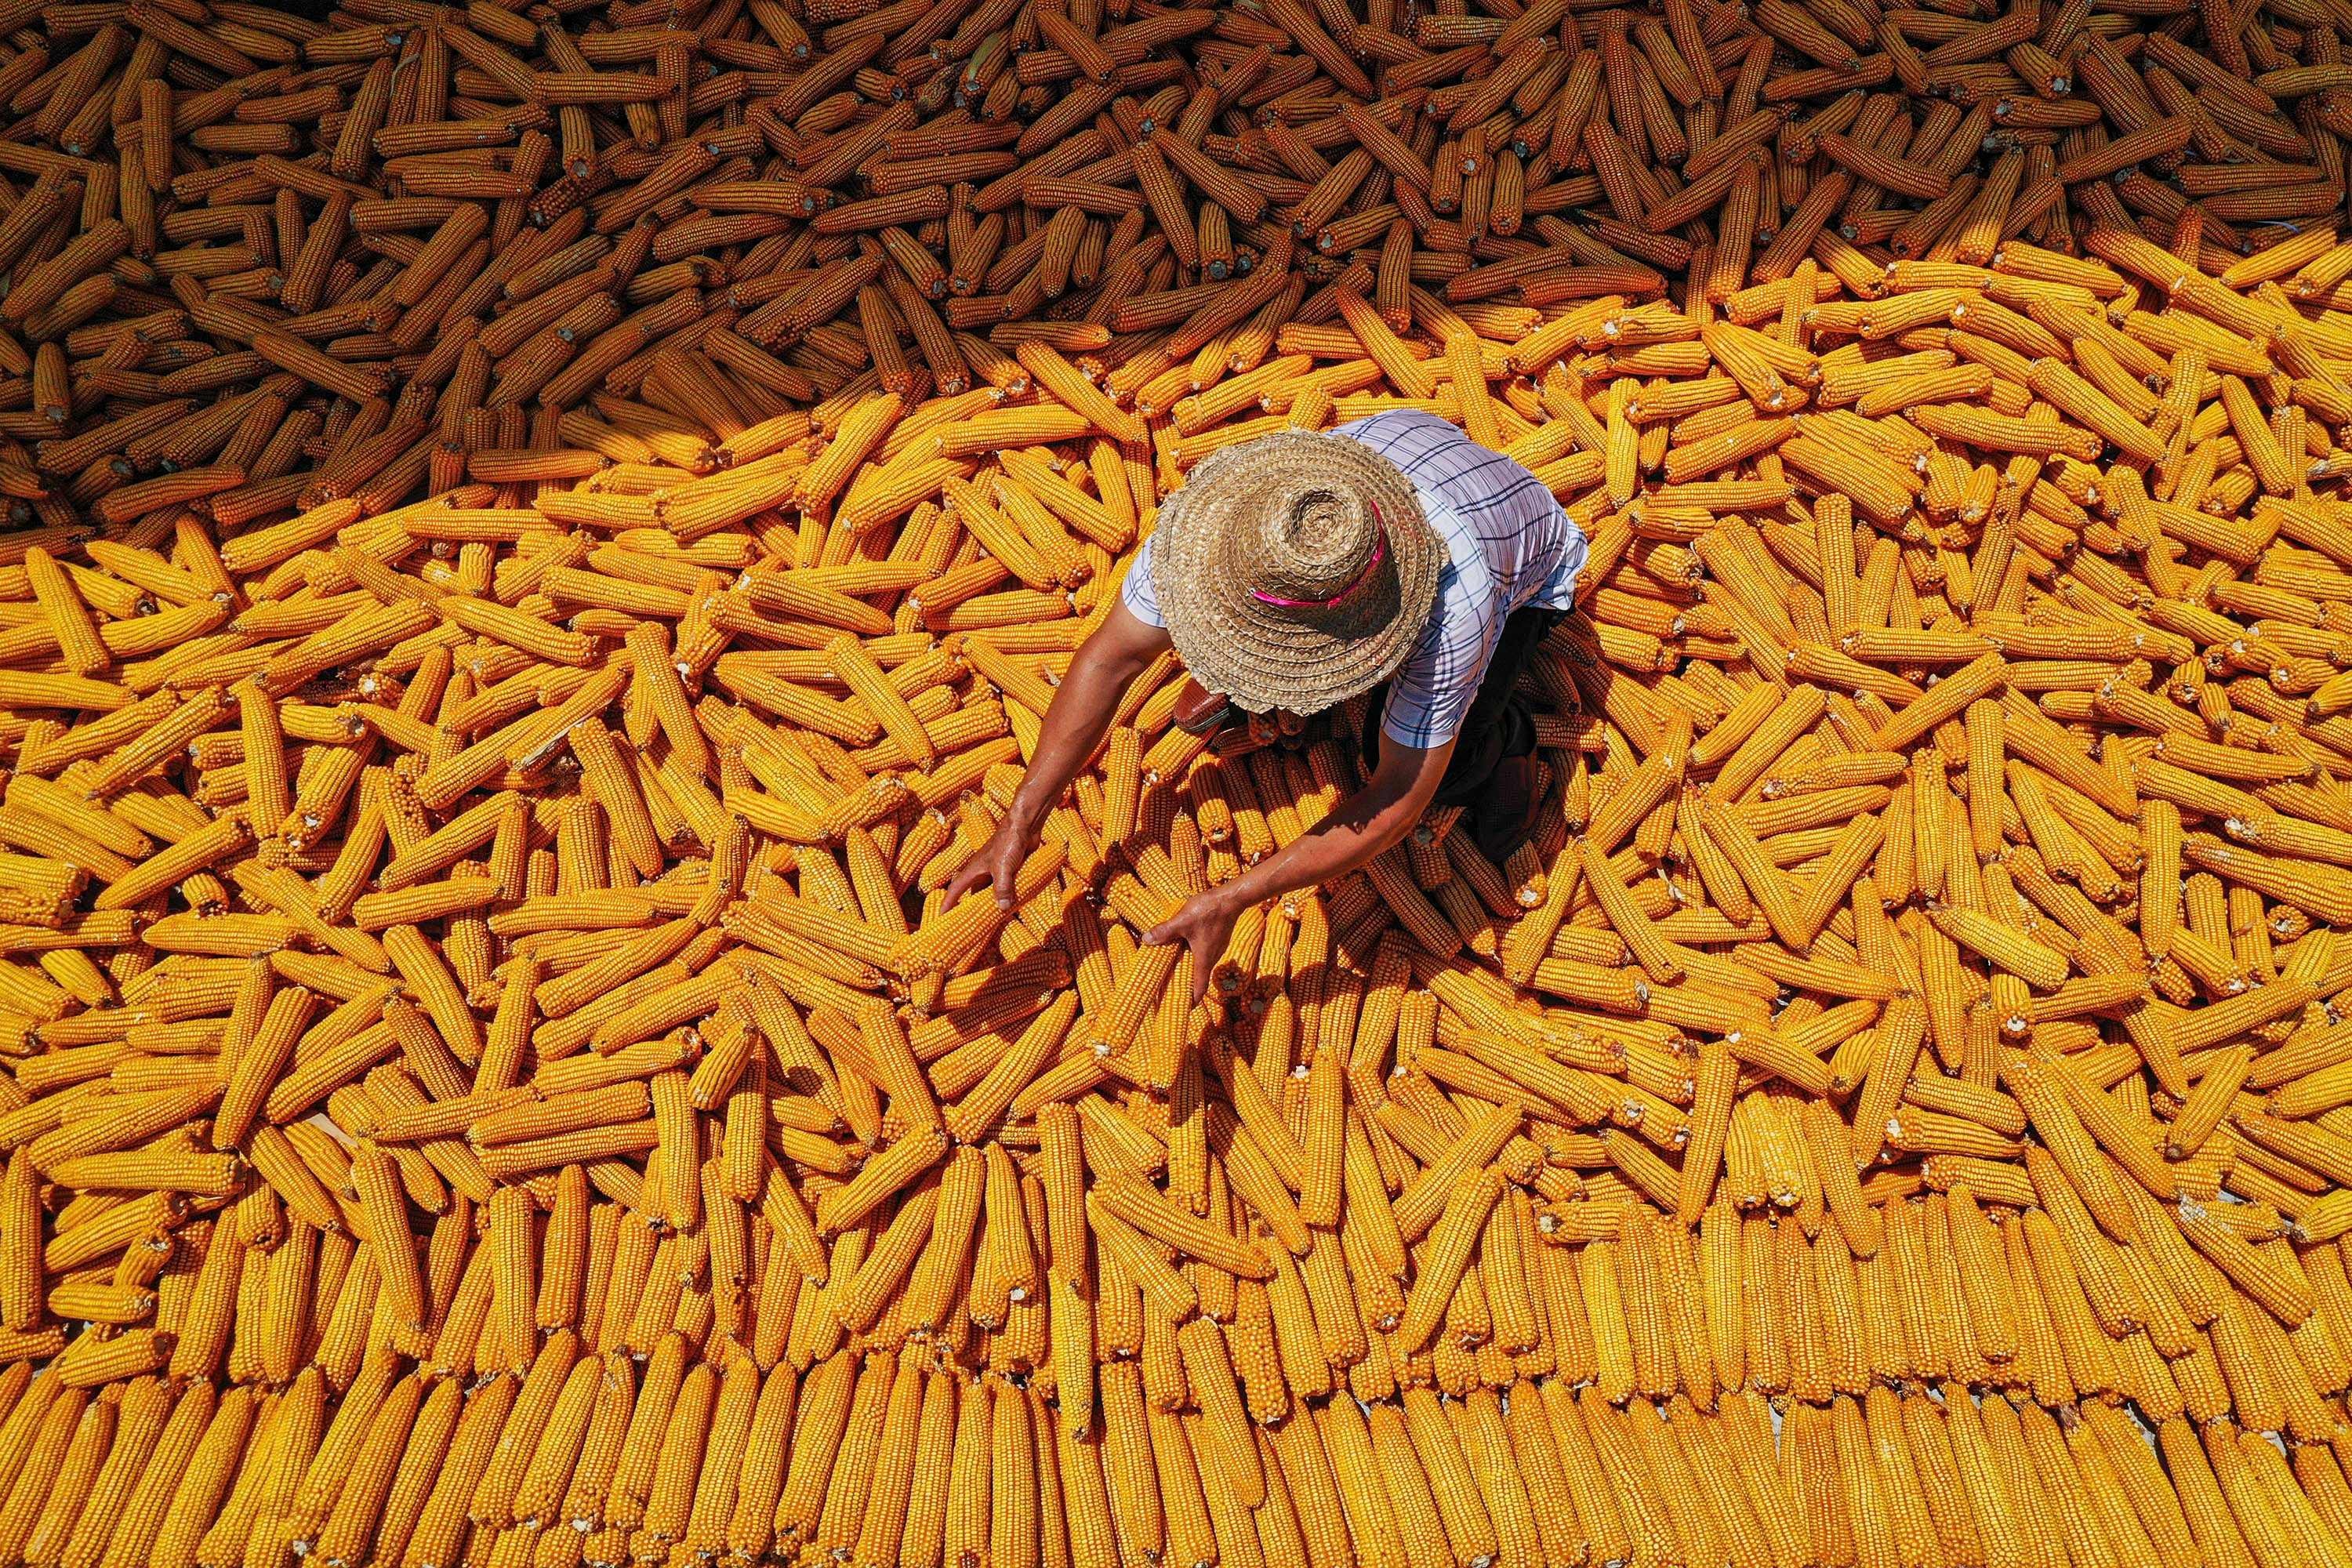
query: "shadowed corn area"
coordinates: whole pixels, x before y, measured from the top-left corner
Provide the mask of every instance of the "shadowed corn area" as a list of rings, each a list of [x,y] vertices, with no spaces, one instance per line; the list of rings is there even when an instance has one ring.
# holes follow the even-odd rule
[[[281,7],[220,0],[0,0],[0,1568],[604,1568],[783,1561],[872,1568],[2334,1568],[2352,1563],[2352,244],[2338,242],[2352,100],[2341,0],[570,0]],[[1311,831],[1359,782],[1359,700],[1285,749],[1182,731],[1173,656],[1144,673],[1002,907],[943,889],[1000,821],[1058,683],[1168,496],[1223,446],[1411,405],[1533,469],[1591,541],[1576,606],[1533,661],[1546,803],[1534,841],[1496,865],[1445,811],[1363,871],[1250,912],[1197,1006],[1177,950],[1138,942],[1183,900]]]

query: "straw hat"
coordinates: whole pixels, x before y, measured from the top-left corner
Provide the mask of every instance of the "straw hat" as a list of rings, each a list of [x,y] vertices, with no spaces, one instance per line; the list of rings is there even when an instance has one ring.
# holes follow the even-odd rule
[[[1287,431],[1223,449],[1202,462],[1163,510],[1154,552],[1154,593],[1171,635],[1194,679],[1248,710],[1314,713],[1371,688],[1393,674],[1423,634],[1447,552],[1424,518],[1412,485],[1398,467],[1356,440],[1309,431]]]

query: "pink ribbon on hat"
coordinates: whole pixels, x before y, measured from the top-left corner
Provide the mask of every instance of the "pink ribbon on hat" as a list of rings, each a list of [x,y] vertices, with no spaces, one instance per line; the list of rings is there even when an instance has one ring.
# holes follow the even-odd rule
[[[1343,603],[1363,586],[1384,559],[1387,552],[1388,535],[1385,523],[1375,503],[1370,507],[1377,531],[1374,550],[1365,564],[1355,576],[1336,594],[1322,599],[1294,599],[1276,596],[1254,588],[1247,591],[1252,598],[1273,606],[1329,608]]]

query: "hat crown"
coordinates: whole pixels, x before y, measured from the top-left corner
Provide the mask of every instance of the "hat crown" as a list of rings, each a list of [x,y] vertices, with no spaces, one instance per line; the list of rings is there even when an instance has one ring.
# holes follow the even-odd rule
[[[1346,436],[1289,429],[1223,448],[1199,464],[1163,511],[1152,567],[1155,593],[1175,647],[1196,679],[1247,709],[1315,712],[1391,677],[1420,639],[1429,620],[1446,552],[1405,471],[1372,448]]]
[[[1281,599],[1317,604],[1339,595],[1362,576],[1380,544],[1380,524],[1368,500],[1353,485],[1326,477],[1279,480],[1268,486],[1260,504],[1255,529],[1237,531],[1246,552],[1238,575],[1252,590]]]

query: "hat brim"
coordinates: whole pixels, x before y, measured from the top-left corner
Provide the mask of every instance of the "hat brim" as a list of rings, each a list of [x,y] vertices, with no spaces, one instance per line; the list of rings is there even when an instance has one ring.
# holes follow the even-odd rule
[[[1154,589],[1170,634],[1192,677],[1248,710],[1314,713],[1369,689],[1395,674],[1426,629],[1447,555],[1443,542],[1427,522],[1411,482],[1399,468],[1360,442],[1318,432],[1282,432],[1212,455],[1163,509],[1154,552]],[[1217,545],[1225,530],[1243,525],[1242,511],[1274,465],[1294,469],[1303,465],[1354,488],[1377,510],[1388,540],[1388,557],[1351,597],[1346,612],[1319,626],[1315,612],[1265,604],[1220,565]]]

